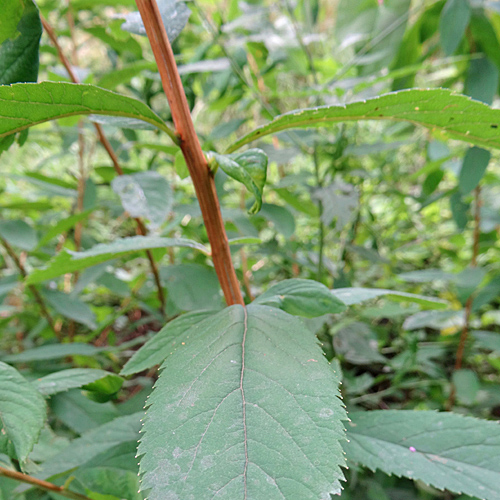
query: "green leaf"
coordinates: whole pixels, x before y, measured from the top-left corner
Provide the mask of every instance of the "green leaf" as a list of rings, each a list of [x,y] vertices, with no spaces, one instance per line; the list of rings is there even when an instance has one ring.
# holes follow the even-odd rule
[[[178,309],[182,311],[207,310],[219,310],[223,306],[222,299],[221,290],[217,276],[213,268],[209,268],[198,264],[181,264],[177,265],[171,265],[160,270],[160,276],[165,283],[169,293],[169,297]]]
[[[483,176],[488,166],[491,157],[491,153],[483,148],[473,147],[468,150],[464,158],[461,170],[459,176],[459,189],[462,194],[467,194],[477,187]]]
[[[51,290],[45,289],[42,293],[45,300],[60,314],[65,317],[73,320],[86,326],[93,331],[97,327],[95,314],[88,305],[76,297],[67,294],[56,290]]]
[[[464,230],[467,224],[468,220],[468,216],[469,204],[465,203],[462,198],[461,194],[457,191],[452,195],[450,197],[450,207],[452,214],[453,219],[458,228],[462,231]]]
[[[291,238],[295,232],[295,221],[293,216],[287,208],[278,205],[263,203],[260,214],[262,216],[272,223],[277,232],[281,233],[287,239]]]
[[[42,395],[49,396],[75,388],[86,386],[85,388],[89,390],[96,390],[100,392],[107,389],[103,386],[96,385],[92,386],[91,384],[104,379],[112,380],[113,388],[117,386],[119,388],[110,393],[116,392],[122,386],[123,379],[117,375],[103,370],[93,369],[76,368],[59,371],[38,379],[32,383]],[[95,386],[95,389],[90,388]]]
[[[439,27],[441,44],[446,55],[450,55],[454,53],[463,38],[471,16],[470,8],[468,0],[447,0],[441,14]]]
[[[12,367],[0,361],[0,420],[3,427],[1,431],[13,444],[17,457],[21,463],[24,463],[28,455],[37,441],[40,433],[45,423],[46,413],[45,402],[41,394]]]
[[[87,219],[92,212],[92,210],[86,210],[88,211],[81,212],[62,219],[53,226],[48,229],[38,243],[37,247],[42,247],[52,239],[57,236],[65,232],[74,227],[77,223]]]
[[[166,488],[172,498],[205,498],[209,496],[237,500],[246,498],[271,500],[286,498],[314,499],[329,498],[330,493],[340,493],[341,466],[345,462],[339,443],[344,437],[344,427],[341,422],[346,416],[338,396],[338,378],[324,357],[315,339],[305,328],[302,321],[276,309],[253,304],[247,307],[232,306],[198,324],[186,332],[187,341],[173,352],[162,366],[163,370],[150,398],[138,454],[142,455],[140,466],[142,477],[141,489],[148,492],[148,500],[164,500]]]
[[[149,236],[135,236],[133,237],[118,239],[111,243],[107,244],[99,244],[86,251],[80,252],[71,252],[67,250],[63,250],[53,259],[49,263],[46,268],[33,271],[26,279],[26,283],[30,284],[39,283],[67,273],[78,271],[103,262],[135,252],[148,249],[170,247],[183,247],[192,248],[207,253],[206,247],[193,241],[181,238],[164,238]]]
[[[229,245],[245,245],[258,244],[263,243],[261,239],[256,237],[244,236],[245,237],[241,237],[233,238],[228,240]]]
[[[405,121],[421,125],[432,130],[443,132],[450,138],[489,148],[500,148],[500,110],[491,108],[484,104],[445,89],[412,89],[387,94],[364,101],[355,102],[342,106],[327,106],[294,111],[279,116],[269,123],[254,130],[233,144],[226,152],[230,153],[251,142],[267,135],[294,128],[324,127],[330,124],[348,121],[377,120]]]
[[[35,230],[32,228],[25,222],[21,220],[6,220],[4,221],[0,221],[0,236],[11,245],[20,249],[29,251],[34,249],[37,245],[38,239]]]
[[[454,414],[429,411],[415,411],[386,410],[382,411],[358,412],[350,414],[351,422],[347,424],[347,433],[349,441],[344,446],[348,459],[374,470],[379,469],[386,473],[418,480],[440,489],[447,489],[453,492],[466,494],[486,500],[499,500],[500,468],[500,426],[498,422],[486,421]]]
[[[10,28],[11,35],[0,46],[0,84],[5,85],[20,82],[36,82],[38,77],[39,61],[39,44],[42,33],[42,26],[37,8],[32,0],[13,1],[7,0],[6,8],[12,7],[14,3],[19,5],[21,3],[23,7],[22,15],[16,27],[16,33],[12,35]],[[2,18],[6,15],[2,10]],[[4,37],[0,33],[0,40]],[[4,26],[0,26],[1,31]]]
[[[111,184],[112,188],[120,197],[124,210],[128,212],[132,217],[143,217],[149,220],[153,227],[159,227],[166,219],[172,207],[173,198],[173,194],[168,182],[163,176],[156,172],[152,171],[147,171],[129,175],[123,175],[115,177]]]
[[[185,314],[168,323],[136,352],[125,365],[121,371],[121,375],[126,376],[141,372],[161,363],[170,355],[180,342],[180,338],[184,338],[184,333],[190,329],[190,328],[213,314],[211,311],[199,311]]]
[[[248,213],[254,214],[258,212],[262,205],[262,193],[266,182],[268,158],[266,154],[260,149],[250,149],[242,153],[230,155],[221,155],[213,152],[209,153],[209,163],[212,169],[219,167],[228,175],[244,185],[255,197],[255,202]]]
[[[465,84],[466,94],[471,96],[473,99],[481,101],[487,104],[491,105],[497,90],[499,81],[499,70],[491,60],[485,57],[471,60]]]
[[[65,472],[84,464],[100,454],[122,443],[133,441],[136,442],[139,436],[140,420],[144,414],[142,412],[122,417],[119,417],[101,426],[91,430],[75,440],[61,452],[50,458],[42,464],[41,471],[35,474],[36,477],[46,479],[58,474]]]
[[[478,346],[485,349],[500,353],[500,335],[496,332],[485,331],[479,330],[473,330],[471,333],[475,340]]]
[[[6,40],[14,37],[18,33],[17,26],[23,14],[23,9],[24,5],[22,0],[7,0],[2,4],[3,14],[0,18],[0,45]]]
[[[26,350],[20,353],[9,355],[2,357],[3,360],[8,362],[21,363],[36,361],[42,361],[65,358],[65,357],[74,355],[93,356],[102,351],[102,349],[89,344],[80,343],[74,342],[76,343],[58,344],[50,344]]]
[[[448,306],[447,302],[437,298],[385,289],[355,288],[342,288],[330,290],[332,294],[339,299],[346,305],[352,305],[357,304],[383,296],[392,300],[403,302],[414,302],[425,306],[430,309],[444,309]]]
[[[336,219],[335,229],[338,231],[342,230],[350,220],[355,210],[358,206],[358,194],[352,185],[341,181],[337,181],[327,186],[316,189],[313,194],[313,198],[320,200],[323,208],[321,220],[327,227]]]
[[[139,119],[151,124],[163,131],[173,138],[173,133],[155,113],[147,106],[138,100],[90,85],[57,82],[44,82],[40,83],[21,83],[8,86],[0,86],[0,138],[8,135],[48,121],[70,116],[95,114],[127,117]]]
[[[466,369],[461,369],[453,371],[452,381],[456,391],[456,397],[458,402],[465,405],[473,405],[480,389],[480,382],[477,375],[472,370]]]
[[[255,299],[255,303],[278,308],[292,315],[310,318],[321,316],[325,314],[333,314],[342,312],[347,309],[344,303],[333,295],[326,286],[318,282],[312,280],[298,279],[289,279],[276,284],[272,286],[265,292]]]
[[[172,43],[185,26],[190,16],[191,12],[184,2],[175,0],[157,0],[158,8],[170,42]],[[139,12],[133,12],[124,16],[126,21],[122,26],[123,30],[139,35],[146,36],[146,31]]]

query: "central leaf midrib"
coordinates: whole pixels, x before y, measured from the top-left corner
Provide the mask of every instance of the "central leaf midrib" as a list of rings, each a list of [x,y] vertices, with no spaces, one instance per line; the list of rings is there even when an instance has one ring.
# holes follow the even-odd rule
[[[244,442],[245,461],[243,474],[244,488],[244,499],[248,498],[247,497],[247,480],[248,458],[248,444],[247,437],[246,414],[246,402],[244,389],[243,385],[243,381],[245,369],[245,349],[246,337],[248,329],[248,314],[247,310],[245,306],[243,306],[244,318],[244,324],[242,341],[241,358],[240,390],[241,394],[242,402],[242,414],[243,420]]]

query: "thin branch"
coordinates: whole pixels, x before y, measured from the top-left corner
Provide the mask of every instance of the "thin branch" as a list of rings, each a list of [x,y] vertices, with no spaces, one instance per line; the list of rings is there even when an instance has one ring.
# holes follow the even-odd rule
[[[74,500],[91,500],[89,497],[72,491],[43,480],[34,477],[20,472],[10,470],[0,466],[0,476],[6,477],[11,479],[31,485],[45,491],[56,493],[64,497]]]
[[[53,331],[58,339],[58,340],[62,340],[60,332],[55,326],[53,319],[48,311],[43,298],[37,289],[34,285],[28,285],[29,290],[31,291],[34,297],[40,308],[42,314]],[[7,241],[0,237],[0,241],[5,248],[9,256],[11,257],[22,276],[25,278],[28,274],[23,264],[13,249]]]
[[[54,30],[42,15],[40,16],[44,29],[58,52],[58,55],[70,78],[74,83],[80,83],[80,81],[62,50]],[[101,125],[97,123],[93,123],[95,129],[99,140],[106,151],[111,160],[116,173],[119,175],[124,175],[124,173],[117,156],[105,134]],[[157,265],[150,250],[145,250],[155,282],[157,289],[158,298],[160,302],[162,315],[165,315],[166,304],[166,300],[161,281]],[[138,228],[139,234],[143,236],[147,235],[147,229],[142,221],[138,218],[134,218]],[[174,140],[177,141],[176,135],[172,132]]]
[[[465,349],[467,342],[470,329],[470,320],[472,312],[472,307],[475,294],[471,293],[466,302],[465,307],[465,315],[464,324],[461,333],[457,350],[454,370],[456,371],[462,368]],[[479,253],[481,214],[481,188],[479,184],[474,191],[474,220],[473,243],[473,251],[470,266],[473,268],[477,267],[477,260]],[[447,404],[447,408],[451,409],[455,403],[456,393],[456,389],[453,384]]]
[[[172,50],[155,0],[136,0],[158,67],[164,90],[168,100],[182,151],[196,191],[212,252],[213,261],[226,301],[228,305],[239,304],[244,305],[243,299],[232,261],[227,237],[221,213],[213,176],[208,166],[193,125],[188,104],[175,61],[174,55]]]

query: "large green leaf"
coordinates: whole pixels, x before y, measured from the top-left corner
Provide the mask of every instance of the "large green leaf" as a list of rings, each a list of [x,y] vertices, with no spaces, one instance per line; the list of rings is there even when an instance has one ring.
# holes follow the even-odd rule
[[[143,371],[163,362],[172,352],[184,336],[183,334],[196,324],[213,314],[213,311],[198,311],[185,314],[168,323],[136,352],[123,368],[121,372],[122,375],[129,375]]]
[[[439,413],[431,411],[408,411],[389,410],[385,411],[358,412],[350,414],[351,421],[347,426],[348,442],[343,445],[349,459],[373,470],[380,469],[386,473],[420,480],[437,488],[470,495],[481,499],[492,500],[500,500],[500,426],[498,422],[486,421],[450,413]]]
[[[392,290],[382,289],[375,289],[356,287],[350,288],[341,288],[331,290],[331,293],[340,300],[347,305],[352,305],[357,304],[380,297],[386,297],[395,301],[408,302],[412,302],[420,304],[430,309],[445,309],[449,304],[445,301],[431,297]]]
[[[468,0],[447,0],[440,17],[440,41],[446,55],[450,55],[454,53],[463,38],[470,19],[471,9]]]
[[[71,389],[86,386],[97,389],[99,388],[95,385],[89,385],[104,379],[113,380],[113,384],[121,386],[123,379],[117,375],[113,373],[98,369],[93,369],[75,368],[59,371],[38,379],[33,383],[40,393],[47,396],[70,390]]]
[[[24,462],[36,442],[45,423],[46,413],[45,401],[35,387],[22,377],[16,369],[0,361],[0,420],[2,425],[1,434],[6,436],[13,445],[19,462]]]
[[[142,250],[157,248],[172,247],[184,247],[193,248],[207,253],[206,247],[193,241],[181,238],[167,238],[143,236],[135,236],[126,238],[118,239],[111,243],[107,244],[99,244],[86,251],[80,252],[72,252],[65,250],[61,251],[57,256],[50,261],[46,268],[33,271],[27,278],[26,282],[30,284],[37,283],[65,274],[81,270],[109,260]]]
[[[17,29],[18,24],[23,14],[23,4],[22,0],[7,0],[2,4],[3,14],[0,18],[0,44],[6,40],[15,36],[18,30]]]
[[[6,220],[4,221],[0,221],[0,237],[7,241],[10,244],[23,250],[33,250],[36,246],[38,241],[36,231],[23,220]]]
[[[75,343],[57,344],[50,344],[25,350],[19,353],[5,356],[2,359],[7,362],[22,363],[34,361],[44,361],[63,358],[74,355],[93,356],[102,351],[104,349],[88,344],[73,342]]]
[[[364,101],[355,102],[342,106],[327,106],[293,111],[277,117],[271,122],[256,129],[239,140],[230,147],[227,152],[232,152],[249,143],[267,135],[294,128],[323,127],[333,123],[364,120],[380,120],[407,121],[437,131],[444,132],[448,137],[484,147],[500,148],[500,111],[462,95],[455,94],[445,89],[412,89],[387,94]]]
[[[325,314],[342,312],[347,309],[344,303],[332,294],[326,286],[313,280],[297,279],[289,279],[272,286],[255,300],[255,303],[272,306],[283,310],[289,314],[311,318],[321,316]]]
[[[37,8],[32,0],[4,0],[1,7],[4,8],[4,2],[6,2],[5,8],[12,8],[15,4],[23,6],[22,15],[16,27],[16,33],[12,34],[0,45],[0,84],[4,85],[19,82],[37,82],[39,63],[39,44],[42,33],[42,26]],[[9,15],[2,11],[2,18]]]
[[[63,316],[86,326],[93,331],[97,327],[96,320],[96,315],[88,305],[77,297],[57,290],[45,289],[42,293],[44,298],[57,312]]]
[[[0,86],[0,138],[8,135],[48,121],[70,116],[95,114],[127,117],[139,119],[151,124],[172,136],[172,132],[158,116],[147,106],[138,100],[90,85],[55,82],[43,82],[41,83],[21,83],[8,86]]]
[[[463,161],[459,176],[459,189],[462,194],[467,194],[477,187],[487,169],[491,157],[491,153],[483,148],[473,147],[467,151]]]
[[[345,461],[338,441],[344,439],[344,427],[341,421],[346,417],[338,396],[338,378],[324,357],[314,337],[308,333],[301,321],[277,309],[253,304],[247,307],[232,306],[194,326],[186,334],[186,340],[165,361],[161,375],[151,396],[138,452],[141,457],[142,490],[147,491],[148,500],[164,500],[166,491],[174,498],[267,499],[328,499],[331,493],[339,493],[342,474],[339,467]]]

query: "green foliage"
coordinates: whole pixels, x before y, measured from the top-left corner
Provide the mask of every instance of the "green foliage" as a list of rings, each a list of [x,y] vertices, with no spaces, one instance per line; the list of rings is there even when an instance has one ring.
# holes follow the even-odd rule
[[[147,490],[149,499],[163,499],[167,484],[170,491],[180,497],[205,495],[209,492],[222,498],[321,498],[340,491],[341,472],[339,467],[344,461],[339,442],[343,436],[343,427],[340,422],[345,416],[338,394],[336,376],[317,346],[314,338],[306,333],[301,322],[273,308],[251,304],[246,309],[239,306],[230,307],[193,327],[185,334],[185,341],[167,358],[158,383],[148,401],[148,409],[138,452],[141,456],[142,489]],[[326,455],[321,448],[309,446],[310,441],[320,439],[329,451]],[[260,429],[266,429],[264,441]],[[296,477],[304,478],[298,483]]]
[[[345,448],[348,460],[368,467],[373,470],[380,469],[389,474],[413,478],[435,487],[490,500],[499,499],[498,484],[500,470],[497,458],[500,444],[500,435],[497,422],[488,422],[449,413],[413,411],[379,411],[367,413],[354,413],[350,415],[352,422],[347,425],[349,442]],[[475,460],[479,455],[482,461]]]
[[[2,425],[0,447],[3,453],[8,453],[8,444],[12,443],[15,453],[15,457],[23,464],[38,439],[41,430],[45,423],[46,413],[45,402],[39,392],[12,367],[0,361],[0,418]]]

